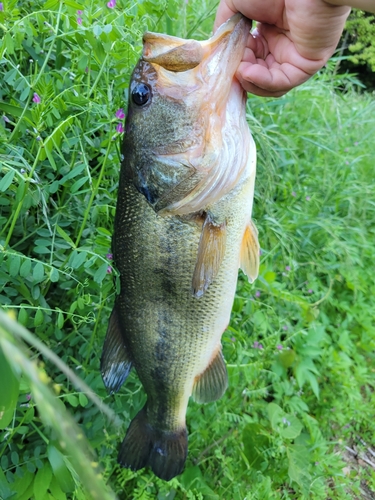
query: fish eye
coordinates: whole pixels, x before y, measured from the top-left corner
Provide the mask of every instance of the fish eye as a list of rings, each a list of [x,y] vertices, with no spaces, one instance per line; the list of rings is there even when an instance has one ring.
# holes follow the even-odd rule
[[[138,106],[142,106],[148,102],[150,98],[151,94],[150,88],[145,84],[143,83],[139,83],[133,89],[131,94],[133,102]]]

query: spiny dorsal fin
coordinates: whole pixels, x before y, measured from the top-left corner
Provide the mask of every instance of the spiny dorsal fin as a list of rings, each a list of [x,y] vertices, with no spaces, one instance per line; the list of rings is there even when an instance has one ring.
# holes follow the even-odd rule
[[[116,303],[111,314],[102,353],[101,362],[101,373],[104,384],[109,393],[112,394],[118,391],[128,376],[132,366],[130,355],[125,345],[122,333],[121,332],[122,327],[120,321],[120,316],[118,311]]]
[[[200,376],[196,377],[192,393],[192,396],[195,401],[199,403],[207,403],[215,401],[223,395],[228,385],[228,378],[227,371],[222,353],[221,346],[219,350],[204,372]]]
[[[197,260],[192,281],[192,285],[193,295],[198,298],[202,296],[216,277],[225,253],[226,243],[226,223],[219,224],[215,224],[209,214],[207,214],[203,225],[198,248]]]
[[[260,249],[258,239],[258,231],[253,222],[251,220],[246,227],[241,246],[240,257],[240,267],[247,276],[251,283],[257,278],[259,270],[259,251]]]
[[[203,57],[203,50],[201,44],[194,40],[182,40],[176,37],[150,32],[146,32],[143,37],[144,48],[143,51],[143,59],[148,62],[155,63],[170,71],[179,72],[194,68],[199,65]]]

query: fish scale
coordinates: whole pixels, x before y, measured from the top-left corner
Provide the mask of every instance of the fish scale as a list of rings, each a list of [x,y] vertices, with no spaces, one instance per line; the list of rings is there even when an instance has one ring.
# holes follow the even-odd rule
[[[259,249],[256,230],[251,222],[255,175],[255,146],[246,124],[244,93],[233,77],[236,61],[230,67],[232,77],[220,86],[229,85],[227,109],[220,103],[217,119],[191,122],[189,107],[194,107],[193,116],[199,109],[199,98],[205,105],[204,90],[213,78],[217,78],[221,60],[228,61],[225,50],[237,50],[237,65],[245,45],[249,24],[240,16],[234,16],[214,37],[197,48],[197,42],[160,35],[160,44],[173,47],[165,52],[158,46],[158,34],[146,34],[144,40],[152,39],[152,47],[147,49],[147,64],[142,58],[134,71],[131,86],[133,95],[141,83],[142,94],[133,98],[129,105],[112,245],[115,263],[120,275],[121,292],[116,299],[105,340],[101,362],[102,377],[108,390],[116,393],[134,366],[147,395],[147,402],[131,422],[119,453],[120,464],[133,470],[148,466],[162,479],[169,480],[183,470],[187,454],[186,410],[190,396],[200,403],[207,403],[220,398],[227,388],[227,373],[221,350],[221,337],[229,322],[239,267],[243,268],[251,280],[255,279],[259,263]],[[169,117],[173,100],[191,78],[192,84],[188,88],[183,107],[178,102],[175,111],[180,114],[177,120],[189,135],[185,139],[170,125],[166,127],[165,146],[162,152],[155,150],[153,131],[157,126],[156,143],[159,148],[162,125],[160,121],[166,102]],[[197,123],[202,127],[216,125],[215,133],[200,130],[208,143],[203,147],[197,139]],[[214,182],[211,199],[199,186],[212,187],[203,178],[209,174]],[[174,165],[183,173],[177,176],[173,174]],[[156,51],[157,64],[152,62],[153,47]],[[190,95],[192,87],[198,93],[193,100]],[[198,205],[198,210],[189,211],[188,207]],[[204,69],[213,59],[213,68]],[[199,71],[206,72],[206,77],[201,79]],[[218,148],[222,146],[222,164]],[[163,74],[163,64],[170,69]],[[164,76],[170,87],[164,85]],[[197,84],[201,80],[202,90]]]

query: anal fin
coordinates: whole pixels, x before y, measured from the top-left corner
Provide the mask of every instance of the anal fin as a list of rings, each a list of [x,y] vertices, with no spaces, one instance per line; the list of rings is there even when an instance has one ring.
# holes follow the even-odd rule
[[[102,353],[100,366],[102,378],[105,386],[109,393],[112,394],[118,391],[128,376],[132,366],[131,358],[127,348],[126,348],[121,330],[122,328],[120,321],[120,317],[116,303],[111,314]]]
[[[226,223],[216,224],[208,213],[203,224],[198,249],[197,260],[192,281],[192,290],[195,297],[200,298],[205,292],[216,276],[218,272],[225,253],[226,243]]]
[[[251,283],[257,278],[259,270],[259,253],[260,249],[258,239],[258,231],[256,227],[251,220],[246,227],[241,246],[240,259],[240,267],[247,276]]]
[[[192,396],[195,401],[199,403],[207,403],[215,401],[223,395],[228,385],[228,378],[227,371],[223,356],[220,348],[216,355],[203,373],[196,377],[192,393]]]

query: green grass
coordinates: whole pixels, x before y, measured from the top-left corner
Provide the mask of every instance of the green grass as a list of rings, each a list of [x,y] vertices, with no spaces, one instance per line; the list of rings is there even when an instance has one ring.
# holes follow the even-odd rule
[[[303,86],[277,100],[248,97],[248,121],[258,148],[258,170],[254,216],[262,249],[260,276],[253,286],[240,276],[230,325],[222,338],[231,383],[221,401],[204,406],[191,402],[188,409],[189,455],[184,474],[165,484],[148,471],[131,472],[116,465],[117,450],[129,422],[146,398],[134,372],[116,397],[107,397],[99,372],[99,357],[118,282],[109,254],[119,172],[121,135],[117,131],[116,111],[126,106],[128,78],[140,52],[142,33],[148,29],[204,39],[209,35],[215,10],[208,1],[131,3],[119,0],[115,9],[109,9],[104,1],[6,1],[0,15],[0,111],[7,117],[0,119],[0,301],[3,311],[13,314],[30,333],[7,316],[0,316],[0,368],[1,384],[0,405],[8,408],[0,420],[0,499],[90,499],[93,484],[99,498],[140,499],[336,499],[373,498],[375,494],[375,391],[375,282],[374,278],[375,204],[375,100],[373,95],[358,92],[354,77],[335,74],[330,67]],[[94,390],[105,406],[90,393]],[[36,92],[41,102],[32,101]]]

